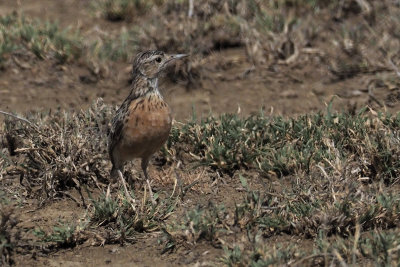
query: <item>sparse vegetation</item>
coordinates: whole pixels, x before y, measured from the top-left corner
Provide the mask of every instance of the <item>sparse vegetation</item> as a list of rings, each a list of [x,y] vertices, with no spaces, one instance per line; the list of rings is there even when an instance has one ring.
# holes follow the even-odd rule
[[[78,34],[67,30],[61,30],[57,24],[49,22],[44,23],[37,20],[31,21],[25,17],[14,14],[10,15],[7,15],[0,18],[0,37],[2,42],[0,50],[0,60],[4,60],[4,58],[9,52],[20,51],[20,53],[28,52],[33,54],[40,59],[45,59],[45,57],[52,57],[59,63],[63,63],[80,56],[83,48],[82,43]]]
[[[94,210],[90,219],[92,226],[105,226],[108,232],[107,236],[111,239],[106,241],[108,243],[117,241],[121,242],[133,240],[135,233],[148,232],[159,230],[161,222],[167,219],[173,212],[177,201],[173,198],[167,198],[159,201],[159,203],[155,206],[152,205],[150,200],[145,195],[135,206],[124,197],[120,197],[124,194],[119,194],[119,200],[111,198],[110,196],[103,196],[96,200],[92,200],[94,206]],[[156,199],[159,197],[156,194]]]
[[[194,243],[202,239],[213,242],[216,242],[218,232],[223,231],[223,222],[226,215],[224,207],[216,207],[213,203],[209,203],[208,207],[202,209],[198,207],[197,208],[187,212],[185,219],[185,224],[184,229],[189,229],[187,236],[188,241]]]
[[[76,225],[70,224],[66,222],[58,222],[58,225],[53,227],[52,231],[50,233],[46,233],[43,229],[34,229],[34,235],[38,237],[42,242],[49,243],[53,243],[60,247],[73,247],[77,245],[79,241],[77,240],[78,232],[82,229]]]
[[[137,34],[133,31],[128,32],[124,30],[116,36],[102,36],[91,41],[85,41],[82,35],[79,31],[75,31],[69,28],[62,30],[57,22],[33,20],[21,14],[12,14],[0,17],[0,38],[1,42],[0,49],[0,63],[5,64],[5,61],[12,56],[17,60],[19,66],[26,67],[34,57],[41,60],[53,60],[58,64],[72,63],[77,61],[86,62],[89,66],[91,61],[111,60],[118,61],[118,60],[127,61],[131,60],[135,51],[137,51]],[[18,58],[25,60],[27,56],[32,56],[30,60],[26,63],[20,62]]]
[[[114,21],[126,20],[131,21],[136,17],[144,13],[153,6],[162,4],[163,0],[154,0],[150,1],[138,0],[101,0],[99,1],[92,1],[93,8],[100,11],[101,13],[107,20]]]
[[[42,229],[35,229],[34,234],[41,242],[51,245],[55,245],[55,248],[64,247],[74,247],[85,242],[89,242],[102,245],[118,243],[123,244],[127,242],[132,243],[136,240],[135,234],[146,232],[151,232],[159,230],[162,222],[168,218],[173,213],[176,203],[176,199],[172,198],[168,198],[164,200],[160,200],[156,206],[152,205],[150,200],[144,195],[142,199],[138,200],[137,204],[130,203],[122,193],[114,197],[102,195],[97,199],[91,199],[93,206],[78,223],[70,222],[60,222],[49,232]]]
[[[129,62],[133,58],[135,53],[138,49],[139,43],[137,31],[133,30],[129,30],[123,29],[119,35],[114,38],[106,38],[100,39],[91,44],[90,50],[93,58],[101,60],[106,60],[110,59],[116,61],[121,60],[125,62]]]
[[[267,106],[257,113],[251,100],[252,109],[234,114],[209,115],[175,123],[167,144],[157,156],[149,170],[157,204],[151,202],[146,188],[141,183],[142,173],[132,164],[125,169],[129,192],[135,201],[129,200],[116,181],[109,181],[110,162],[107,153],[107,133],[115,108],[100,99],[82,110],[55,110],[25,115],[29,122],[7,116],[0,128],[0,265],[11,265],[27,254],[39,258],[50,252],[116,243],[110,253],[119,245],[137,246],[139,251],[157,239],[161,248],[141,253],[155,261],[154,251],[164,254],[162,260],[170,264],[245,266],[354,266],[358,265],[395,266],[400,264],[400,162],[400,113],[396,113],[400,97],[399,66],[400,36],[399,4],[391,1],[340,0],[278,0],[268,1],[222,0],[193,1],[169,0],[100,0],[86,5],[89,20],[72,27],[64,27],[65,22],[43,21],[22,12],[0,16],[0,73],[14,78],[0,81],[0,93],[6,95],[20,87],[29,92],[50,87],[58,91],[63,85],[68,87],[68,97],[73,95],[78,82],[97,85],[82,87],[90,91],[84,98],[113,94],[126,86],[131,58],[140,50],[155,48],[174,53],[190,53],[191,57],[170,71],[179,77],[172,82],[186,79],[191,88],[200,88],[201,100],[209,106],[209,99],[220,97],[222,107],[232,100],[225,95],[243,92],[232,89],[226,90],[218,85],[236,86],[255,98],[266,97],[251,87],[256,84],[260,90],[271,91]],[[287,116],[275,115],[273,108],[284,98],[294,106],[308,105],[304,99],[312,97],[322,105],[328,101],[326,109],[318,111],[315,107],[285,110],[286,105],[279,111]],[[347,99],[338,111],[335,104],[339,97]],[[44,218],[50,207],[61,213]],[[336,85],[341,90],[325,92],[325,87]],[[54,76],[46,77],[44,65],[48,66]],[[305,98],[298,98],[299,91],[308,91]],[[352,99],[363,96],[363,101],[353,104]],[[308,76],[313,76],[312,83],[305,82]],[[209,87],[201,89],[203,80]]]
[[[210,166],[219,171],[224,171],[232,174],[237,170],[243,168],[249,169],[253,168],[257,169],[266,176],[273,174],[282,176],[305,173],[309,174],[320,168],[342,168],[342,166],[335,166],[335,164],[348,164],[353,163],[361,169],[358,175],[364,175],[378,181],[382,180],[388,183],[394,183],[398,178],[398,127],[397,122],[399,117],[381,114],[377,117],[369,117],[365,114],[365,110],[354,116],[342,113],[331,114],[329,110],[327,115],[320,114],[301,116],[297,118],[285,119],[280,117],[272,118],[261,115],[244,118],[234,115],[223,115],[219,118],[210,117],[202,120],[199,124],[193,121],[174,131],[168,144],[169,147],[178,147],[182,144],[187,150],[196,155],[195,159],[200,159],[199,164]],[[364,163],[358,158],[352,158],[352,155],[362,157]]]
[[[350,78],[359,74],[393,69],[390,60],[396,65],[399,44],[397,33],[400,28],[400,23],[396,18],[399,14],[398,8],[387,10],[384,3],[371,4],[365,1],[348,0],[344,1],[283,1],[279,0],[269,1],[194,1],[192,8],[189,1],[102,0],[91,2],[94,9],[107,19],[112,21],[127,20],[136,23],[112,33],[94,31],[88,39],[78,31],[71,29],[62,30],[57,23],[32,20],[20,14],[4,16],[0,18],[0,61],[6,61],[10,54],[21,56],[27,51],[40,59],[50,58],[59,63],[82,61],[86,62],[88,68],[97,73],[98,64],[105,68],[110,67],[105,60],[129,62],[135,53],[144,49],[155,48],[169,52],[191,53],[192,57],[190,61],[180,65],[175,71],[192,85],[209,70],[204,64],[203,57],[219,50],[234,47],[244,47],[249,61],[256,65],[293,64],[316,61],[323,62],[334,77],[340,80]],[[319,46],[325,39],[321,33],[333,26],[338,33],[333,38],[333,49],[326,49]],[[335,25],[329,23],[315,24],[315,17],[325,17],[327,12],[331,12],[334,20],[345,20]],[[351,14],[358,15],[359,28],[350,27],[345,21]],[[391,38],[381,40],[378,33],[383,31]],[[389,16],[381,17],[381,10],[389,12]],[[19,62],[17,57],[17,65],[23,67],[27,65]],[[151,16],[145,17],[145,12],[151,12]]]
[[[158,206],[153,206],[147,197],[133,206],[124,198],[104,196],[92,201],[93,206],[84,228],[65,224],[55,227],[52,233],[36,232],[42,241],[56,243],[62,246],[72,246],[88,239],[87,229],[94,229],[104,236],[103,244],[134,240],[135,233],[164,229],[169,236],[166,246],[177,247],[183,239],[193,245],[204,240],[218,247],[221,240],[229,237],[235,228],[255,242],[250,252],[233,247],[227,250],[223,261],[229,265],[242,261],[257,264],[280,264],[294,259],[301,260],[302,255],[310,255],[311,251],[296,252],[291,248],[274,248],[274,254],[259,245],[260,240],[283,234],[299,236],[318,242],[323,255],[341,261],[368,259],[378,263],[391,262],[397,254],[387,252],[395,249],[397,243],[386,235],[375,234],[370,238],[358,239],[360,255],[349,256],[349,252],[326,244],[333,237],[346,242],[350,237],[361,233],[363,237],[373,230],[390,231],[400,223],[400,196],[395,189],[398,182],[399,147],[398,143],[399,115],[372,114],[364,110],[357,114],[333,113],[329,108],[326,114],[317,114],[288,119],[261,115],[242,118],[235,115],[225,115],[205,118],[199,123],[192,121],[174,128],[164,156],[174,155],[186,165],[203,165],[230,176],[250,170],[256,170],[263,179],[278,177],[288,180],[289,186],[279,190],[266,187],[261,190],[252,190],[245,176],[240,176],[240,184],[244,189],[243,200],[229,208],[212,204],[208,206],[187,211],[183,221],[170,222],[166,229],[161,223],[170,216],[178,202],[176,198],[160,197]],[[24,155],[24,161],[6,171],[24,176],[30,189],[40,187],[38,196],[53,198],[71,187],[79,189],[84,184],[92,187],[100,181],[107,181],[106,173],[109,168],[105,148],[104,137],[112,109],[98,100],[89,110],[72,114],[56,113],[51,116],[29,117],[35,127],[25,123],[8,121],[5,125],[5,133],[9,140],[20,140],[21,147],[14,147],[13,154]],[[328,259],[316,254],[315,260]]]
[[[322,237],[316,241],[317,243],[318,253],[325,255],[325,260],[340,262],[346,262],[350,264],[357,264],[360,259],[364,258],[370,260],[373,265],[380,266],[391,266],[399,264],[399,254],[398,247],[399,233],[393,230],[379,231],[375,231],[367,232],[364,234],[356,236],[350,236],[348,239],[338,238],[329,241]],[[341,254],[341,258],[337,256]]]

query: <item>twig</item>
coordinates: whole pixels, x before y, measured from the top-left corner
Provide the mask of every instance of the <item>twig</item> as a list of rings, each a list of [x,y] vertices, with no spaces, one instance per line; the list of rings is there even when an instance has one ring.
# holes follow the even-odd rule
[[[26,123],[27,123],[38,131],[38,129],[37,125],[34,124],[28,120],[22,117],[15,115],[11,113],[0,110],[0,114],[1,114],[13,117],[14,118],[22,121]]]
[[[184,187],[183,187],[182,191],[183,189],[183,194],[184,194],[191,188],[195,185],[199,183],[200,181],[198,180],[193,181],[191,184],[190,184]]]
[[[342,267],[346,267],[348,266],[340,254],[335,248],[333,251],[333,253],[337,259],[340,263]]]
[[[24,118],[18,116],[8,112],[2,111],[0,109],[0,113],[6,115],[10,116],[25,122],[31,125],[33,125],[33,123],[32,123],[28,120]]]
[[[332,254],[326,253],[322,253],[320,254],[316,254],[310,255],[299,260],[290,264],[290,265],[295,266],[301,266],[300,264],[307,260],[318,257],[322,257],[329,256]]]
[[[188,16],[190,19],[193,15],[194,3],[193,4],[194,0],[189,0],[189,5]]]
[[[373,93],[373,88],[374,84],[372,81],[368,86],[368,94],[371,99],[372,100],[376,102],[376,103],[381,107],[385,106],[375,97]]]
[[[399,251],[400,249],[400,245],[399,245],[396,247],[388,250],[387,252],[390,253],[397,251]]]
[[[107,188],[106,195],[106,200],[109,200],[110,198],[110,194],[111,196],[110,191],[110,183]]]
[[[76,189],[78,192],[80,196],[82,203],[83,206],[86,210],[88,206],[86,204],[85,199],[82,193],[81,187],[80,186],[77,188]]]
[[[391,58],[389,58],[389,62],[396,74],[396,75],[400,77],[400,71],[398,67],[394,64]]]
[[[361,228],[360,224],[357,222],[355,227],[355,231],[353,247],[353,257],[357,254],[358,254],[358,249],[357,249],[360,236],[360,232]],[[353,259],[353,262],[355,262],[355,258],[354,258]]]
[[[181,187],[182,192],[180,192],[184,195],[186,194],[188,190],[192,188],[192,187],[200,182],[200,180],[199,180],[203,175],[205,171],[204,169],[197,177],[193,182],[188,185],[183,187],[182,189]]]
[[[363,12],[363,13],[370,14],[371,12],[371,5],[365,0],[356,0],[357,3],[361,8]]]
[[[183,187],[181,178],[179,174],[175,169],[174,172],[175,170],[176,179],[178,184],[179,190],[180,188],[181,198],[183,198],[183,193],[182,195],[183,191]]]
[[[282,195],[276,193],[270,192],[263,192],[268,195],[273,196],[280,198],[283,198],[294,201],[297,199],[288,196]]]
[[[82,205],[81,204],[77,199],[68,192],[64,192],[60,191],[62,194],[68,197],[72,200],[77,203],[78,206]]]
[[[176,190],[178,180],[175,178],[174,181],[174,185],[173,190],[170,196],[171,199],[174,194]]]

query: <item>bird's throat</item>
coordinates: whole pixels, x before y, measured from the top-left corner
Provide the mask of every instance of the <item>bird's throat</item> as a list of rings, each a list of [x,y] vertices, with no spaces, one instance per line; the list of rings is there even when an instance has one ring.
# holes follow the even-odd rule
[[[155,88],[153,89],[158,91],[158,78],[148,78],[147,81],[148,79],[149,88]]]
[[[129,96],[133,99],[137,98],[142,97],[148,94],[156,94],[160,96],[161,97],[158,86],[158,79],[157,77],[151,78],[146,77],[142,75],[137,75],[134,79],[132,83],[132,90]]]

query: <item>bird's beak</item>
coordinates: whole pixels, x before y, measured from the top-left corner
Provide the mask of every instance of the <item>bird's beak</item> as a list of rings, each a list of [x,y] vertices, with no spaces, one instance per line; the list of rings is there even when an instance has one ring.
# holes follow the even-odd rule
[[[171,57],[174,61],[176,59],[180,59],[190,56],[187,54],[178,54],[174,55],[171,55]]]
[[[184,58],[190,56],[187,54],[172,54],[174,55],[169,55],[167,60],[165,61],[164,66],[171,62],[172,62],[176,60]]]

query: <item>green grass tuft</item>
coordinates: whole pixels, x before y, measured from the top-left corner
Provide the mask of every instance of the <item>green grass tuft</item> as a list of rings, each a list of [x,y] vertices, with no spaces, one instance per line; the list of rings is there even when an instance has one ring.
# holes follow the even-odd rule
[[[372,179],[383,180],[388,183],[392,183],[398,180],[400,167],[398,143],[398,116],[371,118],[361,113],[355,116],[342,113],[324,115],[318,114],[301,116],[297,118],[287,119],[279,117],[272,118],[261,115],[242,118],[236,115],[223,115],[218,118],[210,117],[204,119],[198,124],[194,121],[188,123],[181,128],[173,131],[168,146],[171,147],[183,144],[200,160],[199,164],[213,167],[214,169],[231,174],[237,170],[254,168],[264,175],[275,174],[279,176],[295,175],[302,172],[309,173],[319,165],[325,168],[332,168],[331,162],[336,161],[343,162],[355,155],[364,159],[364,163],[357,162],[362,165],[363,175],[368,176]]]

